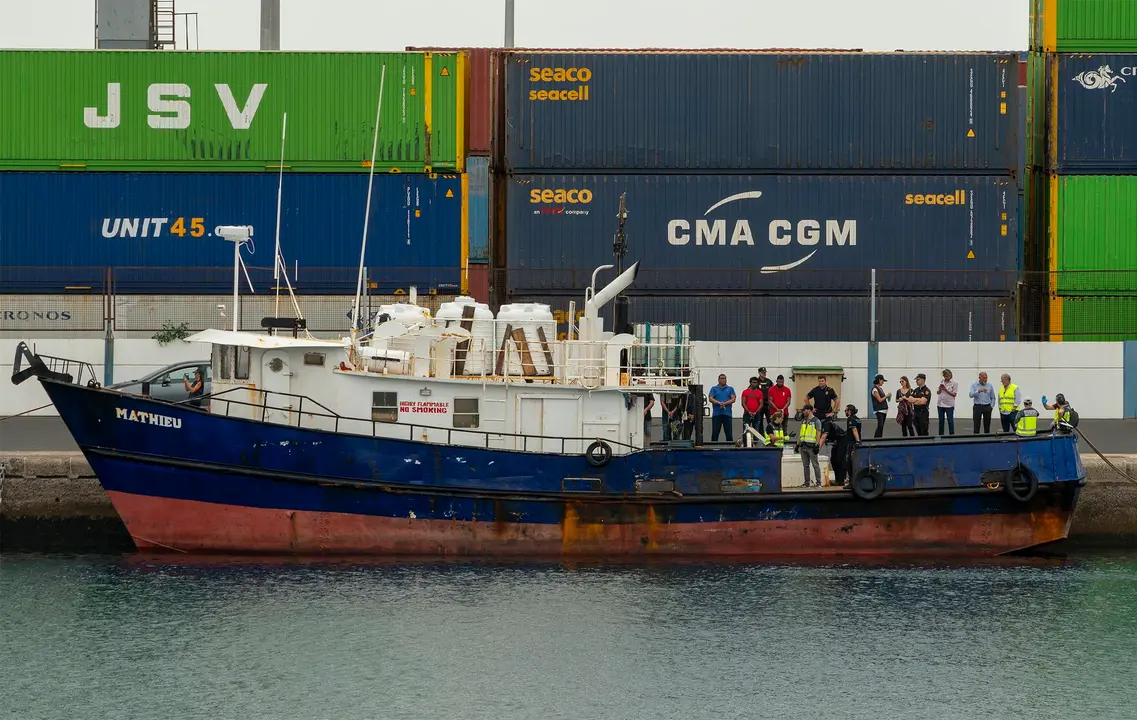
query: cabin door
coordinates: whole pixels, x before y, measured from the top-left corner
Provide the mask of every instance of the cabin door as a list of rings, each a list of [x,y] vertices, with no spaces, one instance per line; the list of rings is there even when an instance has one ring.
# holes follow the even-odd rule
[[[295,399],[288,395],[291,391],[291,374],[288,354],[283,351],[275,350],[266,352],[263,357],[262,387],[264,391],[265,411],[265,421],[289,425],[293,419],[291,411]]]
[[[517,449],[555,453],[565,452],[570,453],[581,452],[578,448],[579,442],[566,442],[562,445],[562,438],[575,438],[581,435],[579,424],[579,402],[578,398],[520,396],[519,401],[518,424],[514,432],[530,437],[518,438]]]

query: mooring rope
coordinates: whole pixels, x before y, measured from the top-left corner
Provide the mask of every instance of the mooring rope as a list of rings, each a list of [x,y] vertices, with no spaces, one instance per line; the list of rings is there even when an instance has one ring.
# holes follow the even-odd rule
[[[1075,427],[1074,429],[1078,434],[1103,461],[1123,478],[1132,484],[1137,485],[1137,481],[1126,473],[1117,467],[1103,454],[1089,440],[1080,429]]]

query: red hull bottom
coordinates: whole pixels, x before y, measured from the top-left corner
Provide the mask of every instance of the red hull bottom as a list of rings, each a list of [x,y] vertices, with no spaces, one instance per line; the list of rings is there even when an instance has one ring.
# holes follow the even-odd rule
[[[146,496],[112,491],[108,494],[140,550],[155,551],[296,554],[355,554],[449,556],[755,556],[845,554],[866,555],[996,555],[1060,540],[1067,537],[1073,512],[1054,508],[1017,514],[691,523],[657,523],[650,511],[643,522],[623,524],[582,523],[570,507],[562,524],[506,523],[418,519],[246,507]]]

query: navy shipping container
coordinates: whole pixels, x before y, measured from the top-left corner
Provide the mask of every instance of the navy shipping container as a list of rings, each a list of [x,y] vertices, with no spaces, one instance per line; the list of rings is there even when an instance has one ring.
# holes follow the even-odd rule
[[[629,295],[629,320],[634,323],[689,323],[692,338],[697,341],[838,341],[862,342],[870,340],[871,306],[869,297],[838,298],[827,296],[671,297]],[[1016,339],[1015,306],[1011,297],[893,297],[877,298],[877,340],[892,342],[925,342],[1010,341]],[[569,300],[575,300],[579,318],[584,297],[555,296],[551,297],[517,295],[510,302],[534,301],[549,304],[558,322],[558,335],[563,337],[567,327]],[[611,308],[611,303],[601,311],[607,327],[611,328]]]
[[[1018,162],[1019,96],[1017,92],[1019,55],[1012,53],[622,53],[514,53],[504,54],[504,166],[512,172],[706,171],[747,170],[753,171],[1014,172]]]
[[[471,156],[466,159],[467,192],[466,196],[469,249],[468,255],[471,260],[488,260],[490,200],[490,188],[489,157]]]
[[[91,286],[111,268],[117,292],[204,294],[232,289],[232,245],[213,234],[217,225],[253,225],[254,245],[242,254],[259,292],[271,287],[278,184],[277,173],[162,173],[0,172],[0,282],[23,293],[60,291],[63,286]],[[389,293],[415,285],[420,292],[455,293],[460,287],[462,271],[462,183],[458,175],[383,174],[374,176],[366,259],[373,292]],[[355,293],[368,185],[366,174],[286,174],[283,179],[280,242],[297,293]]]
[[[1096,174],[1137,174],[1137,54],[1062,54],[1055,56],[1056,71],[1053,75],[1057,88],[1057,107],[1051,109],[1051,168],[1063,173]]]
[[[627,193],[627,263],[642,261],[634,288],[639,291],[721,292],[757,290],[782,293],[867,292],[874,267],[881,292],[936,294],[1005,295],[1013,290],[1021,272],[1017,226],[1019,195],[1012,178],[991,176],[643,175],[516,176],[504,180],[507,204],[505,289],[508,293],[582,291],[597,266],[610,263],[620,194]]]

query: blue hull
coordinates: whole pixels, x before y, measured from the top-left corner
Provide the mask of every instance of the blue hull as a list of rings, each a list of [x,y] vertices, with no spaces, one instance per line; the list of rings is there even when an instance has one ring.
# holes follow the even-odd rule
[[[884,496],[865,501],[846,491],[782,492],[780,450],[693,449],[636,451],[595,469],[581,456],[514,452],[337,434],[226,417],[115,392],[44,380],[44,386],[99,477],[139,547],[191,551],[252,552],[368,552],[394,554],[764,555],[794,553],[938,553],[995,554],[1065,538],[1084,475],[1072,436],[1040,437],[1032,441],[869,444],[855,452],[854,465],[891,472]],[[1037,476],[1038,491],[1024,502],[988,485],[998,473],[1020,465]]]

